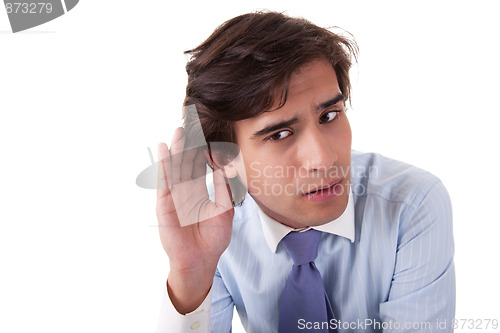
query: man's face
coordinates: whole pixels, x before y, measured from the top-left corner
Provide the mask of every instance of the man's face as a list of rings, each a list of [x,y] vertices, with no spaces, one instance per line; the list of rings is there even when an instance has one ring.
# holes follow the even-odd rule
[[[350,126],[344,110],[343,99],[334,70],[330,64],[322,60],[316,60],[303,67],[292,76],[285,105],[280,109],[265,113],[257,117],[236,122],[235,127],[237,143],[240,148],[246,173],[240,175],[247,185],[249,193],[259,205],[263,211],[276,220],[294,228],[299,228],[324,224],[340,216],[345,209],[348,201],[350,180],[351,136]],[[278,100],[273,109],[278,107]]]

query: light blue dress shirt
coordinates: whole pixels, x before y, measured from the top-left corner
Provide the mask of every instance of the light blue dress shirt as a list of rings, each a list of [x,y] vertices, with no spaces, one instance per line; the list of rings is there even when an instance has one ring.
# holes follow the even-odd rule
[[[337,321],[329,324],[337,327],[340,332],[451,332],[455,308],[455,280],[453,258],[452,210],[448,193],[439,179],[426,171],[373,153],[360,153],[353,151],[351,166],[351,194],[348,206],[341,218],[317,229],[323,231],[315,263],[321,274]],[[278,326],[278,308],[282,292],[293,263],[280,241],[288,231],[261,211],[248,194],[243,205],[235,208],[231,243],[220,259],[211,292],[212,298],[210,324],[212,333],[230,333],[234,306],[238,312],[246,332],[259,333],[276,333]],[[302,322],[305,333],[311,323]]]

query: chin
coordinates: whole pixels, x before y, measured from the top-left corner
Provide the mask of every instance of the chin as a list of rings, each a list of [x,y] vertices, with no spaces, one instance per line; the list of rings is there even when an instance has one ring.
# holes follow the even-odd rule
[[[317,214],[309,215],[301,222],[305,225],[308,226],[318,226],[326,224],[334,220],[339,217],[342,213],[333,212],[335,213],[325,214]]]
[[[340,217],[346,209],[348,201],[348,196],[345,196],[345,198],[337,198],[336,202],[325,203],[320,206],[314,205],[314,207],[304,207],[304,211],[292,214],[296,219],[301,217],[301,223],[306,224],[309,226],[317,226],[325,224],[330,222]]]

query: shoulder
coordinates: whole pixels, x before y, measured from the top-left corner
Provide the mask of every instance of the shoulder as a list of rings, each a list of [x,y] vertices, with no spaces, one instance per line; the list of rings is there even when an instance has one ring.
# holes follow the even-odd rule
[[[360,197],[376,197],[382,200],[393,203],[398,202],[406,205],[411,208],[417,208],[425,197],[430,193],[433,188],[443,187],[440,179],[431,173],[415,166],[389,158],[377,153],[364,153],[356,151],[352,151],[351,158],[351,185],[353,193],[356,199]]]

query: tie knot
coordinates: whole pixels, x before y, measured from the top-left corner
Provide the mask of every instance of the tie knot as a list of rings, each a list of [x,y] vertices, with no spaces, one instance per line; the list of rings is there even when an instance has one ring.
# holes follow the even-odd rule
[[[321,232],[316,230],[311,229],[304,232],[292,232],[287,235],[283,238],[283,242],[285,247],[287,251],[293,259],[295,265],[302,265],[314,261],[317,255],[318,246],[321,235]]]

